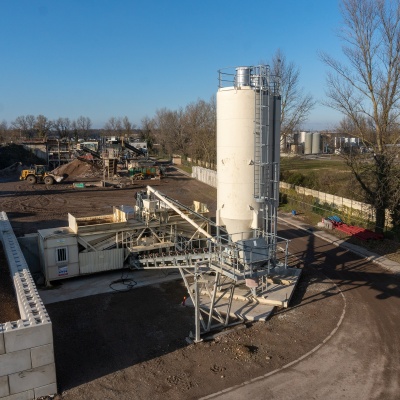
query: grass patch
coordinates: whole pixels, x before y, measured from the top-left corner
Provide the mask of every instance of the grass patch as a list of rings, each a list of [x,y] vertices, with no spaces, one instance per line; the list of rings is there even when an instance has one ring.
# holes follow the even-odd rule
[[[338,157],[315,159],[310,159],[298,157],[292,158],[281,158],[281,170],[280,179],[281,181],[319,191],[359,201],[363,201],[362,196],[353,189],[359,187],[355,182],[353,176],[344,161]]]
[[[329,159],[325,158],[317,159],[310,159],[298,157],[292,157],[288,158],[282,157],[280,165],[281,165],[281,171],[296,171],[319,170],[323,169],[334,170],[342,170],[347,171],[348,169],[344,161],[337,157],[333,157]]]
[[[182,162],[182,164],[178,166],[178,168],[190,174],[192,173],[192,164],[191,164],[187,162]]]

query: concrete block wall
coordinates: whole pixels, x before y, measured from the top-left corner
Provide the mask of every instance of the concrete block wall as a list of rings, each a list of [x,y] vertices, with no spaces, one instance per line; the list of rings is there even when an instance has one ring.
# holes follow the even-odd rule
[[[372,221],[375,220],[375,210],[371,205],[364,203],[323,192],[306,188],[283,182],[280,182],[280,189],[291,189],[296,191],[296,193],[306,196],[311,196],[317,199],[322,203],[327,203],[335,207],[346,216],[351,217],[359,218]],[[386,220],[389,227],[391,223],[391,218],[389,210],[386,210]]]
[[[353,200],[314,190],[290,184],[284,182],[280,182],[280,189],[294,189],[297,193],[316,198],[320,200],[321,202],[331,204],[335,206],[343,213],[348,216],[368,220],[375,220],[375,211],[371,205]],[[196,166],[192,167],[192,177],[215,188],[217,187],[217,173],[216,171]],[[388,209],[386,212],[386,218],[389,227],[391,223],[391,217]]]
[[[193,167],[192,168],[192,177],[215,188],[217,187],[217,172],[213,170],[208,169],[201,167],[195,166]]]
[[[0,216],[0,236],[13,280],[21,318],[17,321],[11,321],[0,325],[0,400],[30,400],[43,396],[57,393],[52,326],[50,319],[37,290],[24,257],[6,214],[1,211]]]
[[[373,208],[368,204],[341,197],[318,191],[290,184],[284,182],[280,182],[280,188],[285,189],[294,189],[297,193],[310,196],[317,198],[322,202],[332,204],[341,209],[345,208],[345,207],[360,211],[364,217],[364,213],[368,217],[374,214]],[[217,173],[216,171],[196,166],[192,167],[192,177],[213,187],[217,187]]]

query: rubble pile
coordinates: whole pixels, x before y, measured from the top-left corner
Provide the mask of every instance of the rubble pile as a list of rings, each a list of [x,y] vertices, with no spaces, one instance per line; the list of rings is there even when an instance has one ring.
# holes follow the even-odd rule
[[[102,179],[103,175],[103,171],[101,167],[94,163],[84,161],[77,159],[75,159],[67,164],[62,165],[58,167],[52,171],[55,175],[64,175],[66,180],[70,181],[87,180],[95,180]]]

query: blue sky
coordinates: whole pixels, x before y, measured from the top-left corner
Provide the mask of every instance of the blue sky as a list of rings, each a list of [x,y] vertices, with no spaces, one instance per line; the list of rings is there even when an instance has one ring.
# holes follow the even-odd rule
[[[9,123],[19,115],[42,114],[52,120],[63,116],[74,120],[81,115],[92,118],[93,127],[101,128],[110,117],[127,116],[138,126],[144,116],[152,117],[158,108],[177,109],[199,99],[209,100],[217,91],[217,70],[228,66],[253,65],[269,60],[278,47],[301,69],[301,85],[318,100],[324,100],[325,67],[319,60],[317,52],[322,49],[339,58],[341,47],[335,33],[341,23],[338,0],[254,0],[250,2],[231,0],[141,0],[0,0],[0,121],[5,120]],[[340,119],[340,115],[321,105],[316,105],[305,128],[314,130],[332,128]]]

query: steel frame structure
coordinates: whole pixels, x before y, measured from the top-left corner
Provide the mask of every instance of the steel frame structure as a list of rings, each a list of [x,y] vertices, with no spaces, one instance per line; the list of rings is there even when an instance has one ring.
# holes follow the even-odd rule
[[[130,257],[129,263],[132,269],[178,269],[185,285],[195,310],[195,333],[190,335],[192,340],[196,342],[201,341],[201,335],[242,321],[232,317],[231,310],[235,288],[256,276],[261,282],[258,289],[252,289],[253,298],[257,298],[257,290],[262,291],[268,289],[267,277],[276,265],[287,267],[288,249],[288,240],[274,236],[273,240],[269,235],[260,230],[253,232],[253,240],[260,240],[261,246],[254,248],[243,241],[233,242],[229,234],[206,217],[149,186],[144,199],[139,193],[137,216],[145,225],[138,235],[128,237],[124,242]],[[176,233],[175,225],[179,220],[187,223],[193,228],[186,239]],[[145,235],[152,235],[158,243],[147,246],[139,246],[135,244]],[[276,241],[282,242],[279,260],[277,257]],[[215,227],[217,234],[213,237],[209,232],[210,225]],[[152,205],[146,208],[143,200],[149,201]],[[160,233],[168,233],[163,237]]]

